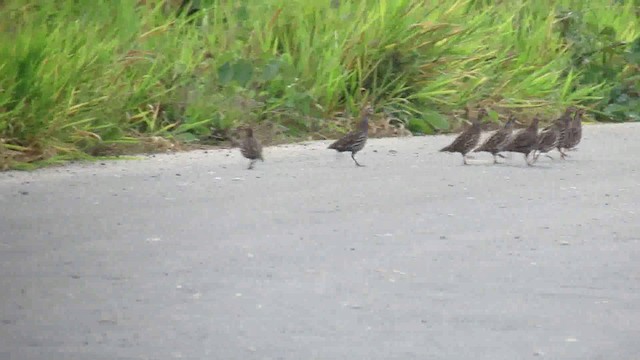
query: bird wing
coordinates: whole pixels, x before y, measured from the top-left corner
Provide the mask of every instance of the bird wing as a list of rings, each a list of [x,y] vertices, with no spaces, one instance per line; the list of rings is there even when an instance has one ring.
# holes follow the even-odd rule
[[[470,136],[470,132],[473,128],[468,128],[457,136],[451,144],[447,146],[440,150],[441,151],[455,151],[462,148],[464,144],[468,141],[468,139]]]
[[[478,151],[485,151],[497,149],[498,145],[500,145],[504,141],[508,134],[504,129],[503,129],[497,131],[486,140],[477,150]]]
[[[505,150],[510,151],[516,151],[527,150],[534,144],[537,139],[535,134],[526,129],[515,135],[513,139],[505,148]]]
[[[557,143],[558,139],[558,132],[557,128],[553,127],[550,127],[543,129],[538,138],[538,150],[545,152],[555,147]]]
[[[357,137],[358,132],[357,131],[353,131],[348,133],[341,138],[337,140],[328,147],[330,149],[334,149],[340,151],[346,151],[350,149],[351,145],[355,140]]]

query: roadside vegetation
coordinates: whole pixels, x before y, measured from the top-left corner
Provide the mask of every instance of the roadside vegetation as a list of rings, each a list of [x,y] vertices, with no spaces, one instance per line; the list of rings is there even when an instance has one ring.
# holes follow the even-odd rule
[[[458,116],[467,104],[488,106],[491,122],[502,121],[502,115],[515,111],[525,124],[534,112],[550,119],[568,105],[587,107],[590,121],[640,121],[640,1],[591,0],[511,1],[465,0],[317,0],[200,0],[198,12],[176,16],[179,1],[54,1],[0,0],[0,169],[15,168],[23,169],[67,160],[181,148],[203,144],[227,144],[237,126],[252,124],[266,143],[335,137],[352,127],[351,117],[367,97],[375,103],[379,136],[402,133],[431,134],[455,130],[461,123]]]

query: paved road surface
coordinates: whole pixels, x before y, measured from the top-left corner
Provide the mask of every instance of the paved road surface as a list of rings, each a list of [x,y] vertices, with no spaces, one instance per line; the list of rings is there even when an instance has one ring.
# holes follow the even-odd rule
[[[265,149],[266,161],[249,172],[237,149],[164,155],[141,160],[78,165],[26,173],[0,173],[0,359],[438,359],[511,360],[518,359],[635,360],[640,358],[640,123],[615,126],[587,126],[580,149],[567,161],[542,159],[535,168],[526,167],[521,156],[514,156],[502,165],[490,165],[490,155],[479,155],[473,165],[463,166],[460,156],[436,152],[452,138],[443,136],[372,140],[358,158],[368,167],[356,168],[347,154],[339,157],[322,142]]]

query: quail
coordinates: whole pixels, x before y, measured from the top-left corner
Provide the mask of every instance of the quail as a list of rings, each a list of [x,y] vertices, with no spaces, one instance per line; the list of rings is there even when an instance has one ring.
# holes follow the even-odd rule
[[[538,157],[542,154],[552,159],[554,159],[547,153],[557,147],[560,134],[560,125],[557,123],[553,123],[542,130],[538,136],[536,149],[534,151],[534,162],[537,161]]]
[[[364,147],[368,137],[368,125],[369,117],[373,115],[374,111],[372,105],[368,104],[361,110],[361,119],[357,129],[350,132],[330,145],[327,149],[333,149],[339,152],[351,152],[351,156],[357,166],[360,167],[364,166],[359,163],[355,158],[355,154],[362,150]]]
[[[572,114],[576,111],[576,108],[570,105],[565,111],[559,118],[554,121],[554,123],[558,128],[559,132],[558,139],[556,147],[560,153],[563,160],[566,156],[566,154],[563,150],[564,146],[566,142],[567,131],[571,122],[572,118]]]
[[[252,128],[248,127],[245,130],[246,136],[242,140],[240,144],[240,149],[242,154],[245,158],[250,159],[250,163],[247,169],[253,169],[254,163],[258,160],[264,161],[262,154],[262,147],[259,141],[253,136],[253,132]]]
[[[529,154],[537,148],[538,128],[539,118],[536,116],[528,127],[515,134],[509,142],[504,146],[503,151],[521,153],[524,155],[527,165],[531,166],[532,162],[529,161]]]
[[[481,133],[481,121],[487,113],[485,109],[481,108],[478,112],[476,120],[472,121],[472,125],[457,136],[451,144],[441,149],[440,152],[460,153],[463,157],[463,164],[467,165],[467,154],[474,148],[475,148],[479,141]]]
[[[487,152],[492,154],[494,159],[494,163],[498,163],[497,156],[501,156],[499,152],[511,135],[513,130],[513,124],[515,121],[515,115],[510,115],[508,119],[503,128],[497,131],[487,139],[484,143],[474,150],[474,152]]]
[[[574,150],[581,140],[582,132],[582,117],[584,114],[584,109],[580,109],[575,112],[573,119],[570,122],[564,140],[563,147],[567,150]]]

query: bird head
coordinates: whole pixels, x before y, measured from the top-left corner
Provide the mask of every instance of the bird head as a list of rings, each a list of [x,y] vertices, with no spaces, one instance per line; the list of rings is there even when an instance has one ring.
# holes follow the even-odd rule
[[[578,108],[572,105],[567,107],[564,113],[565,116],[568,116],[575,112],[579,110]]]
[[[482,108],[479,108],[475,119],[471,121],[472,125],[477,127],[481,125],[483,118],[487,115],[487,111],[486,109],[481,107]]]
[[[539,123],[540,119],[539,115],[535,115],[530,125],[531,128],[537,128]]]
[[[581,125],[582,118],[585,112],[585,110],[581,108],[582,109],[577,109],[572,119],[570,119],[569,124],[569,126],[579,128]]]
[[[372,116],[374,113],[374,109],[371,103],[366,103],[364,107],[361,110],[361,116]]]
[[[505,125],[506,128],[511,128],[514,124],[516,120],[516,116],[514,114],[510,114]]]

